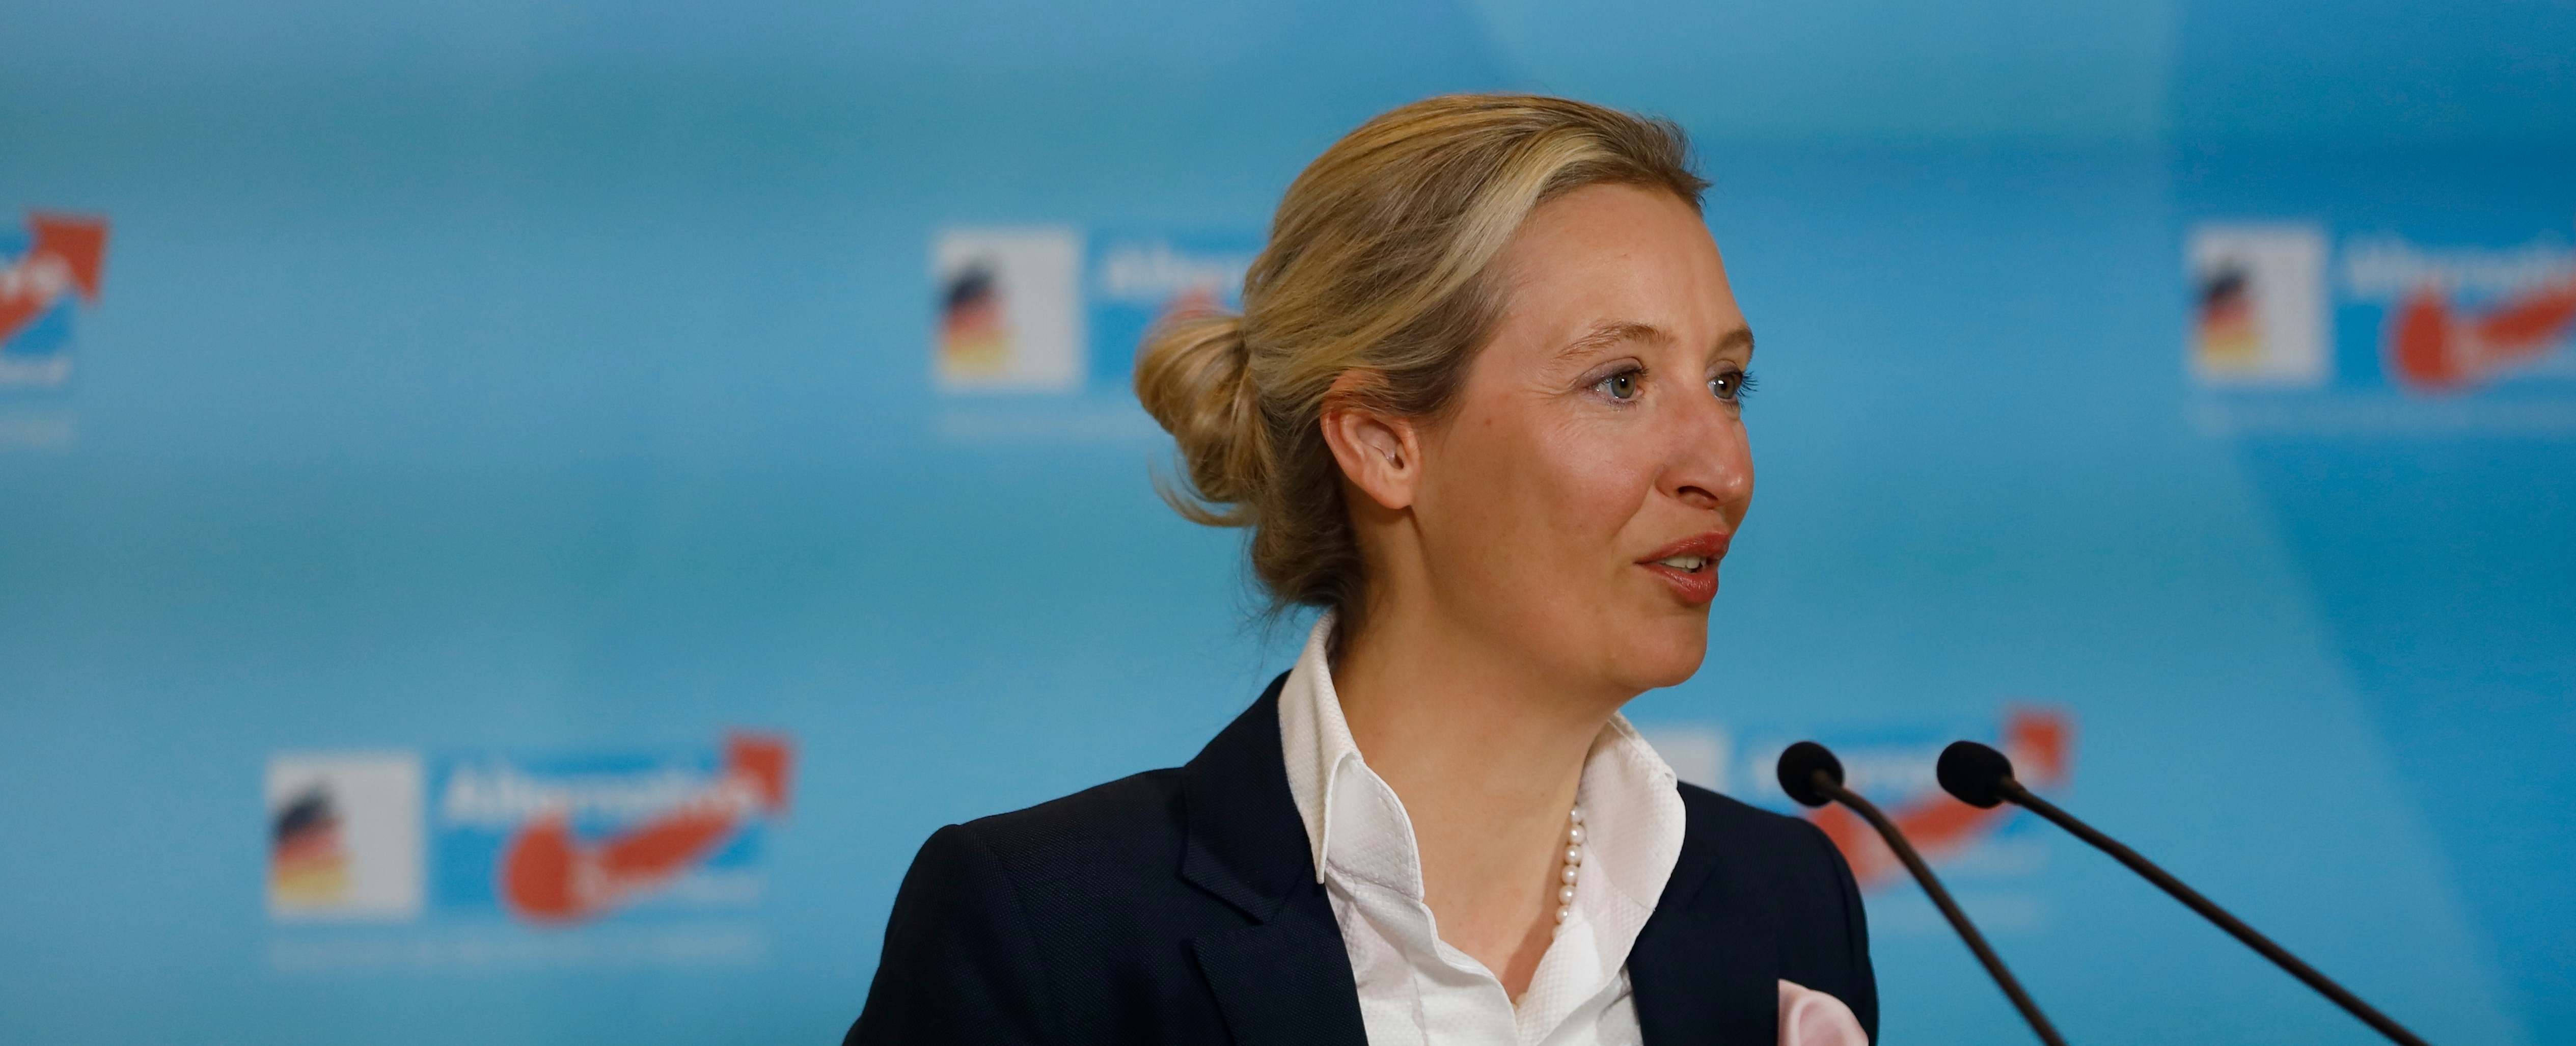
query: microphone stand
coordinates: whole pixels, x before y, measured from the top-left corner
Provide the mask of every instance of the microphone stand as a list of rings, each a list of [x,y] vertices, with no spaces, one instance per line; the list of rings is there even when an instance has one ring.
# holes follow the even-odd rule
[[[2013,776],[2009,758],[1987,746],[1961,740],[1944,752],[1941,779],[1945,789],[1964,802],[1987,809],[2006,799],[2036,813],[2117,860],[2396,1043],[2406,1046],[2430,1046],[2416,1035],[2133,850],[2029,791]],[[1993,779],[1970,782],[1964,775],[1994,773]],[[1961,752],[1954,775],[1952,751]],[[1963,778],[1959,787],[1951,786],[1955,775]]]
[[[2045,1046],[2066,1046],[2066,1043],[1899,829],[1872,802],[1843,786],[1840,762],[1820,744],[1801,741],[1783,753],[1777,771],[1785,792],[1801,803],[1814,808],[1829,800],[1849,807],[1867,821],[1895,853]]]

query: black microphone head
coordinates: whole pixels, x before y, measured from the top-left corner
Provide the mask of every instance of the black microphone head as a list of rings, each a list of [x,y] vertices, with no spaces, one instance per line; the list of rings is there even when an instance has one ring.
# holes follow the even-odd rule
[[[1777,778],[1784,792],[1793,799],[1805,806],[1818,807],[1830,802],[1832,798],[1817,788],[1814,775],[1821,770],[1836,786],[1844,781],[1843,769],[1837,758],[1825,747],[1812,741],[1800,741],[1783,751],[1777,765]]]
[[[2014,778],[2013,764],[2005,754],[1989,746],[1972,741],[1960,740],[1949,745],[1939,758],[1936,770],[1937,779],[1944,790],[1961,801],[1978,808],[1992,808],[2004,800],[1999,785]]]

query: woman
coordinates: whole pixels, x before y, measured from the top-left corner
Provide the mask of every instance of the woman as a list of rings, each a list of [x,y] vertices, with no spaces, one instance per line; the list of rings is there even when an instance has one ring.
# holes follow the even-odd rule
[[[1184,768],[1146,773],[1033,808],[942,829],[925,846],[900,889],[877,976],[850,1043],[1867,1043],[1877,1012],[1862,909],[1848,868],[1818,830],[1678,782],[1617,711],[1639,692],[1687,680],[1704,660],[1718,564],[1750,501],[1753,473],[1739,407],[1753,346],[1698,208],[1701,189],[1678,128],[1581,103],[1531,96],[1446,96],[1392,110],[1335,143],[1291,185],[1245,284],[1243,315],[1196,314],[1151,335],[1135,379],[1141,401],[1177,440],[1192,489],[1172,502],[1195,521],[1251,528],[1251,566],[1278,606],[1322,609],[1300,661]]]

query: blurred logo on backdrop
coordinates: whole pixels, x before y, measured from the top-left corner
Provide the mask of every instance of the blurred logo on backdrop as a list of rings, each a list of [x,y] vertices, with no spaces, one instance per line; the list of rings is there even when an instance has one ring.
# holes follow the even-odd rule
[[[2395,382],[2415,393],[2456,394],[2520,378],[2576,381],[2576,251],[2562,243],[2536,242],[2508,249],[2425,246],[2394,236],[2373,236],[2348,242],[2341,269],[2352,296],[2380,308],[2383,357]]]
[[[2196,310],[2191,327],[2191,363],[2204,384],[2255,384],[2315,385],[2327,378],[2327,305],[2323,280],[2326,245],[2321,230],[2293,227],[2206,227],[2194,231],[2188,248],[2194,275]]]
[[[266,778],[270,850],[268,901],[271,916],[280,920],[407,920],[419,916],[423,901],[421,760],[410,753],[279,755],[269,761]]]
[[[764,883],[759,860],[763,829],[787,814],[791,750],[784,738],[738,734],[727,736],[710,767],[697,752],[677,756],[589,755],[537,760],[470,759],[446,764],[433,792],[438,855],[437,882],[441,904],[475,908],[496,907],[526,924],[557,925],[599,918],[630,907],[725,908],[757,902]]]
[[[1242,278],[1261,242],[1256,235],[1147,229],[1080,230],[1067,227],[942,229],[930,244],[935,316],[930,348],[931,370],[943,397],[938,423],[942,436],[968,442],[1151,438],[1160,431],[1135,403],[1130,382],[1138,342],[1155,321],[1181,312],[1239,305]]]
[[[29,211],[20,229],[0,230],[0,389],[57,388],[68,382],[72,372],[72,329],[77,306],[98,302],[109,225],[102,218]]]
[[[80,310],[99,301],[109,224],[103,218],[30,210],[16,228],[0,227],[0,449],[62,450],[75,443],[76,425],[63,391],[70,385],[74,370],[74,324]]]
[[[2576,429],[2576,250],[2562,233],[2547,232],[2517,243],[2458,242],[2375,231],[2333,234],[2322,225],[2210,224],[2193,227],[2185,247],[2194,299],[2186,355],[2203,391],[2198,413],[2205,427],[2220,431],[2504,431]]]
[[[1939,751],[1955,738],[1943,738],[1936,742],[1857,745],[1845,759],[1850,780],[1877,803],[1929,860],[1955,856],[1989,843],[2017,811],[2008,805],[1982,810],[1955,800],[1939,787],[1935,774]],[[2055,791],[2069,782],[2073,729],[2062,711],[2021,708],[2008,713],[1994,745],[2012,759],[2017,777],[2036,791]],[[1807,812],[1844,854],[1866,890],[1906,879],[1902,864],[1873,829],[1847,808],[1832,805]]]
[[[793,765],[792,742],[778,735],[737,732],[706,748],[550,754],[280,753],[268,762],[266,786],[269,837],[268,909],[280,927],[376,924],[393,936],[273,940],[272,953],[284,967],[514,962],[576,965],[634,952],[724,960],[760,950],[756,930],[729,921],[756,910],[766,892],[766,839],[789,811]],[[645,944],[579,937],[584,931],[640,928]],[[567,934],[577,938],[570,947],[528,942]]]
[[[1077,233],[1060,229],[954,230],[942,233],[933,249],[933,267],[939,294],[939,320],[933,355],[936,374],[944,389],[1062,391],[1079,387],[1085,359],[1079,289],[1081,247]]]
[[[1989,723],[1931,722],[1817,731],[1766,728],[1740,732],[1716,725],[1671,725],[1642,731],[1682,779],[1766,808],[1801,816],[1818,825],[1845,856],[1872,905],[1873,919],[1904,932],[1942,932],[1939,916],[1912,886],[1901,864],[1860,818],[1837,805],[1811,810],[1797,805],[1779,790],[1774,770],[1780,752],[1799,739],[1814,739],[1833,749],[1844,764],[1848,783],[1886,811],[1988,929],[2028,930],[2044,924],[2048,908],[2036,885],[2047,859],[2047,837],[2010,805],[1984,811],[1956,801],[1939,787],[1935,771],[1941,749],[1963,737],[1992,743],[2013,758],[2018,776],[2035,790],[2052,794],[2071,785],[2076,733],[2070,712],[2055,707],[2014,706]]]

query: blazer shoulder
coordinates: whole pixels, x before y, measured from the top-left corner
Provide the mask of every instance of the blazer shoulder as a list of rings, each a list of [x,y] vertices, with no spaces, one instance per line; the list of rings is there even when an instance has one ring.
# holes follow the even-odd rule
[[[1878,995],[1868,949],[1866,913],[1856,882],[1840,850],[1820,828],[1805,819],[1764,810],[1694,785],[1679,786],[1688,817],[1683,856],[1666,899],[1678,907],[1718,914],[1743,929],[1769,934],[1778,953],[1776,977],[1835,995],[1848,1005],[1875,1041]]]
[[[1700,786],[1682,782],[1678,787],[1687,814],[1686,838],[1724,844],[1730,847],[1776,848],[1783,854],[1813,853],[1820,844],[1830,853],[1831,845],[1820,829],[1805,819],[1760,808]]]
[[[1184,832],[1180,811],[1181,771],[1175,767],[1135,774],[1027,808],[975,819],[961,826],[1015,871],[1045,867],[1121,849],[1155,849],[1157,841],[1176,848]]]
[[[1677,867],[1666,900],[1691,905],[1723,896],[1751,894],[1779,899],[1796,898],[1817,908],[1835,908],[1852,883],[1852,874],[1841,852],[1820,828],[1805,819],[1765,810],[1694,785],[1680,784],[1687,820],[1681,865]]]

